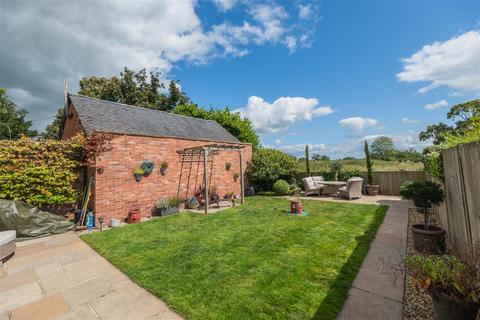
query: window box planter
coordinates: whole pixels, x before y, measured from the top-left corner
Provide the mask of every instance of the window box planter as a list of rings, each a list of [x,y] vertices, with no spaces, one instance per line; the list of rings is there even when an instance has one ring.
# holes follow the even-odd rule
[[[164,216],[174,214],[179,212],[179,206],[174,206],[172,207],[165,208],[157,209],[159,208],[154,208],[153,215],[156,216]]]

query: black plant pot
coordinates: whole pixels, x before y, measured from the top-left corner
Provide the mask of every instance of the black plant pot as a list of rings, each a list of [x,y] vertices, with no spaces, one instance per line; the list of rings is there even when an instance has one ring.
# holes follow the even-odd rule
[[[480,304],[466,303],[462,301],[459,301],[433,288],[429,290],[430,295],[431,295],[434,308],[436,315],[436,319],[441,320],[474,320],[477,318],[477,314],[480,308]]]
[[[445,238],[445,230],[441,228],[432,226],[427,230],[425,230],[425,226],[422,224],[415,224],[410,227],[412,235],[414,246],[417,251],[435,254],[444,254],[446,249]]]
[[[162,175],[165,175],[167,173],[167,169],[169,168],[160,168],[160,171]]]
[[[143,174],[134,174],[135,178],[136,181],[139,182],[141,181],[142,175]]]

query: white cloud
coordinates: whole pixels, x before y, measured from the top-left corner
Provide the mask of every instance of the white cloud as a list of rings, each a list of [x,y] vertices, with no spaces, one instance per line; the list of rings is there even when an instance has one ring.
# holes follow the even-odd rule
[[[462,91],[480,91],[480,30],[473,30],[452,38],[444,42],[435,42],[425,46],[410,57],[402,60],[404,63],[403,71],[397,74],[397,78],[401,81],[408,82],[429,82],[429,84],[419,89],[419,93],[424,93],[441,86],[447,86],[455,90]]]
[[[286,145],[274,146],[273,148],[277,149],[292,155],[299,157],[305,156],[305,148],[306,144],[295,144],[291,145]],[[326,150],[326,145],[322,143],[316,144],[310,144],[309,142],[309,150],[310,154],[322,152]]]
[[[290,53],[296,52],[295,51],[297,46],[297,38],[293,36],[287,36],[285,40],[286,45],[289,49]]]
[[[313,14],[314,14],[312,9],[311,4],[304,5],[300,4],[301,5],[298,5],[299,14],[299,18],[302,19],[307,19],[311,18]]]
[[[376,128],[378,124],[378,120],[376,119],[371,118],[355,117],[351,117],[349,118],[341,119],[339,122],[340,126],[344,128],[347,132],[347,134],[352,136],[360,134],[366,128]]]
[[[419,122],[419,120],[415,119],[411,119],[407,117],[404,117],[400,120],[404,123],[409,124],[414,124]]]
[[[219,9],[222,11],[227,11],[231,9],[235,6],[238,1],[239,0],[213,0],[213,1],[218,8]]]
[[[330,114],[334,112],[329,106],[318,106],[319,102],[316,98],[290,97],[282,97],[276,100],[272,103],[266,102],[263,98],[255,96],[251,96],[248,100],[246,107],[235,110],[236,112],[240,112],[244,117],[249,118],[252,122],[254,129],[261,133],[270,133],[282,131],[299,121],[306,120],[310,120],[316,116],[321,116]]]
[[[276,139],[275,142],[276,145],[278,145],[282,144],[283,140],[281,139]]]
[[[211,25],[206,24],[196,12],[197,0],[172,1],[166,0],[121,1],[113,0],[83,2],[79,0],[64,1],[46,0],[42,1],[30,1],[27,6],[24,1],[1,1],[0,24],[2,48],[0,52],[0,85],[12,92],[11,97],[19,104],[26,107],[32,119],[50,117],[41,123],[36,123],[36,127],[42,127],[52,120],[57,108],[63,104],[63,82],[66,78],[73,92],[77,89],[78,80],[85,76],[111,76],[120,72],[124,66],[137,70],[144,68],[162,72],[167,78],[171,68],[181,61],[197,64],[208,63],[215,59],[229,57],[240,57],[249,53],[254,45],[275,44],[284,46],[291,50],[295,44],[288,37],[304,36],[306,23],[300,24],[289,16],[283,7],[270,2],[266,5],[256,2],[243,2],[237,23],[227,20]],[[225,10],[234,7],[235,1],[222,0],[215,3]],[[314,25],[308,24],[308,30],[314,29]]]
[[[441,100],[439,101],[425,105],[424,108],[428,110],[434,110],[443,107],[448,106],[448,102],[445,100]]]

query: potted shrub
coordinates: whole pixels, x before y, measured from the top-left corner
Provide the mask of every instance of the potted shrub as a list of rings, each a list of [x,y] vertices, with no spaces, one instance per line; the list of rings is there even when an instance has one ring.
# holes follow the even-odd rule
[[[160,171],[162,175],[165,175],[169,166],[169,163],[166,161],[162,161],[160,167]]]
[[[407,181],[400,187],[400,195],[406,199],[412,200],[416,206],[424,207],[424,223],[410,226],[415,249],[418,251],[424,251],[434,253],[443,253],[445,250],[445,230],[439,227],[431,225],[429,218],[430,212],[429,208],[434,204],[439,205],[444,201],[445,195],[443,191],[439,185],[430,181],[417,182]]]
[[[153,213],[153,215],[158,216],[163,216],[179,212],[179,206],[181,201],[178,198],[174,197],[170,198],[162,197],[155,203],[155,209]]]
[[[366,163],[367,173],[367,181],[366,190],[367,195],[373,196],[378,195],[379,185],[374,185],[373,182],[373,162],[371,159],[369,148],[367,141],[365,141],[364,144],[365,159]]]
[[[137,168],[134,172],[135,180],[138,182],[140,182],[142,177],[144,174],[145,173],[143,169],[141,168]]]
[[[198,208],[200,204],[199,203],[196,197],[190,197],[185,200],[185,208],[190,209],[194,209]]]
[[[229,162],[228,161],[225,165],[226,171],[229,171],[231,168],[232,164]]]
[[[239,172],[238,174],[237,172],[233,174],[234,183],[235,181],[236,183],[239,177]]]
[[[480,263],[480,253],[477,246],[474,250],[470,251],[466,254],[457,256],[447,255],[438,256],[434,255],[430,256],[415,256],[407,257],[406,264],[411,278],[417,286],[425,288],[431,296],[437,319],[448,320],[475,320],[480,307]]]

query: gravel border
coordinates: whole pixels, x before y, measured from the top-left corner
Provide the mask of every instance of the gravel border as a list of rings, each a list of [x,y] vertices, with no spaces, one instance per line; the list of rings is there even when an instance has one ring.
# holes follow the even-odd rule
[[[411,283],[408,270],[407,269],[405,280],[404,302],[403,317],[404,320],[414,320],[418,319],[427,320],[435,320],[435,313],[433,307],[431,298],[427,291],[421,288],[416,287]],[[408,215],[408,222],[409,226],[413,224],[423,223],[423,214],[418,214],[414,208],[409,208]],[[414,247],[410,228],[408,228],[407,235],[407,257],[418,253]]]

